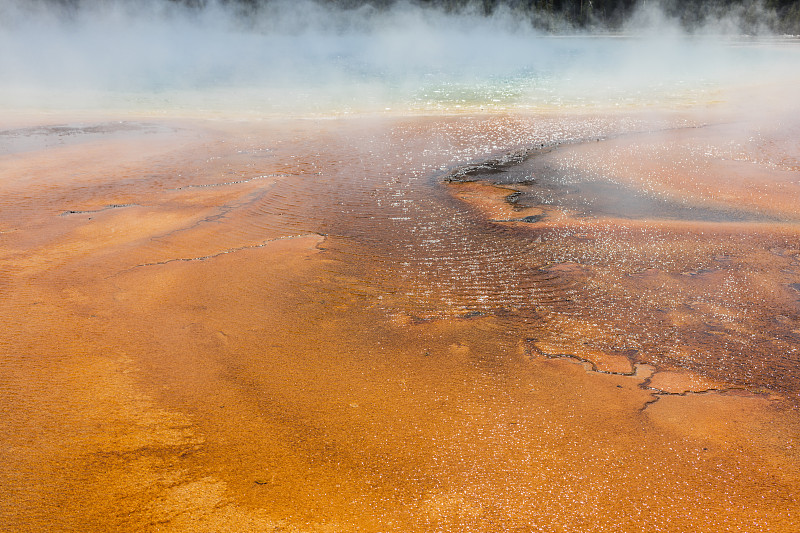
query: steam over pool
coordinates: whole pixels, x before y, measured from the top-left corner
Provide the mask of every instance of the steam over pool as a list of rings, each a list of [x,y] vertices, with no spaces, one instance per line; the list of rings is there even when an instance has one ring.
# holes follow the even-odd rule
[[[768,37],[746,39],[724,35],[725,25],[709,26],[689,37],[655,11],[641,12],[628,25],[623,35],[546,35],[502,8],[488,18],[469,11],[450,13],[400,2],[383,11],[368,7],[346,10],[306,1],[265,3],[258,11],[213,2],[200,9],[160,0],[133,2],[79,3],[68,8],[58,3],[3,0],[0,4],[0,104],[5,108],[93,108],[208,111],[262,114],[352,113],[381,111],[426,112],[468,110],[573,108],[701,103],[720,98],[725,89],[755,82],[797,83],[800,46],[787,46],[792,40]]]
[[[308,1],[222,2],[191,8],[167,0],[0,0],[0,433],[0,531],[196,531],[419,532],[800,531],[800,213],[800,43],[788,37],[734,35],[724,19],[688,34],[656,11],[642,9],[618,34],[543,33],[505,9],[487,17],[397,2],[387,9],[339,9]]]

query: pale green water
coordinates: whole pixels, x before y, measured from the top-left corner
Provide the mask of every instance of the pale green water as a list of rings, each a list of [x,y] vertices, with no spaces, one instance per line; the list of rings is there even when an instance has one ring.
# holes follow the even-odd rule
[[[777,37],[741,38],[711,34],[688,36],[663,21],[629,29],[627,35],[597,35],[547,36],[503,14],[488,18],[444,13],[405,6],[381,14],[367,11],[336,11],[301,3],[287,3],[249,18],[218,8],[190,12],[156,1],[139,8],[105,7],[66,14],[31,8],[11,0],[0,2],[0,108],[11,110],[105,110],[228,115],[333,115],[381,112],[426,114],[501,110],[606,110],[610,108],[669,107],[714,103],[728,98],[728,91],[758,84],[794,86],[800,76],[800,45],[797,40]]]

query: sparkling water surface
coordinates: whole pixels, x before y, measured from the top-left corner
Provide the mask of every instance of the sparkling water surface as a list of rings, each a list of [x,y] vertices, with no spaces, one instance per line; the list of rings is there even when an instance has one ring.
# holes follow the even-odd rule
[[[0,484],[11,489],[0,503],[0,529],[108,531],[659,531],[793,531],[798,529],[798,400],[800,392],[800,296],[798,42],[790,37],[728,37],[718,25],[688,36],[666,20],[642,19],[615,35],[545,35],[503,13],[487,18],[410,8],[342,13],[299,1],[247,18],[214,5],[198,12],[158,2],[100,7],[65,13],[0,0],[0,311],[5,327],[0,343]]]

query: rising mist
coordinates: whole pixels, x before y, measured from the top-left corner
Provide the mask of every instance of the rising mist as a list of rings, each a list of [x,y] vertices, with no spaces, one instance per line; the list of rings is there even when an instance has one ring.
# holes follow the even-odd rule
[[[797,52],[787,46],[750,46],[752,38],[741,39],[734,15],[709,21],[687,33],[679,19],[656,9],[638,9],[615,34],[574,29],[555,34],[538,29],[534,20],[503,4],[489,12],[473,7],[454,9],[401,2],[378,8],[368,4],[347,8],[307,0],[266,2],[261,4],[208,2],[198,5],[159,0],[57,3],[0,1],[0,92],[4,108],[72,108],[91,107],[215,109],[240,108],[266,112],[374,111],[388,108],[429,111],[526,107],[618,105],[631,100],[649,103],[713,90],[753,80],[781,79],[797,69]]]

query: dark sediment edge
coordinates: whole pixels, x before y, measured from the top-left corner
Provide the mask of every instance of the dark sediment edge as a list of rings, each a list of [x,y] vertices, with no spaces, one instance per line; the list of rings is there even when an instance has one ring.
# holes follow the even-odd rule
[[[513,185],[527,186],[535,184],[535,180],[531,179],[514,182],[494,181],[493,177],[501,175],[539,155],[549,153],[563,145],[577,145],[630,136],[657,134],[664,131],[707,128],[717,124],[703,124],[699,125],[621,133],[616,135],[575,139],[523,148],[519,148],[500,154],[495,153],[468,163],[454,166],[435,176],[438,182],[445,185],[465,183],[484,182],[488,185],[509,191],[509,195],[503,199],[513,207],[522,194]],[[648,361],[635,361],[626,356],[633,370],[629,372],[619,372],[600,370],[596,361],[573,354],[550,354],[534,348],[541,356],[551,359],[569,359],[584,366],[587,372],[600,374],[637,377],[642,367],[650,367],[653,371],[639,384],[639,388],[649,391],[653,398],[644,405],[640,411],[645,410],[664,396],[684,396],[706,394],[723,394],[734,391],[740,391],[759,396],[768,396],[774,401],[781,399],[791,405],[800,405],[800,397],[795,398],[783,391],[764,387],[729,382],[723,387],[700,390],[685,390],[681,392],[672,392],[651,386],[651,380],[654,375],[667,369]],[[512,219],[485,219],[489,222],[522,222],[531,224],[545,220],[546,214]],[[799,223],[800,219],[793,220],[763,215],[754,219],[749,217],[746,222],[766,222]],[[743,222],[734,218],[729,220],[709,220],[715,224],[736,223]],[[698,374],[718,382],[727,380],[712,377],[700,370],[695,370]],[[792,289],[800,293],[800,282],[788,285]],[[678,367],[674,370],[688,372],[689,369]],[[462,199],[456,199],[463,203],[470,204]],[[706,222],[701,217],[696,222]]]
[[[129,203],[131,204],[109,204],[101,208],[92,210],[67,210],[59,214],[59,216],[65,216],[77,214],[90,214],[97,213],[113,209],[117,209],[131,207],[138,207],[142,204]]]
[[[529,344],[530,348],[541,356],[550,359],[565,359],[581,365],[587,373],[640,378],[643,380],[638,384],[638,388],[649,392],[652,398],[645,402],[639,410],[640,413],[644,412],[647,408],[656,403],[664,396],[687,396],[711,394],[722,394],[733,391],[745,391],[755,395],[759,393],[744,386],[731,384],[723,388],[711,387],[701,390],[686,390],[679,392],[672,392],[651,386],[652,377],[664,370],[652,363],[646,362],[635,362],[628,358],[631,365],[632,371],[628,372],[620,372],[603,370],[599,369],[596,363],[590,359],[574,354],[553,354],[545,352],[539,348]]]
[[[159,261],[137,264],[111,275],[107,279],[113,277],[144,267],[159,266],[177,262],[187,262],[204,261],[225,255],[247,250],[262,248],[279,241],[284,240],[289,240],[317,235],[323,239],[315,246],[319,250],[324,250],[321,246],[327,238],[327,234],[312,232],[302,234],[283,236],[265,240],[260,243],[252,245],[247,245],[228,249],[202,256],[191,257],[173,258]]]

